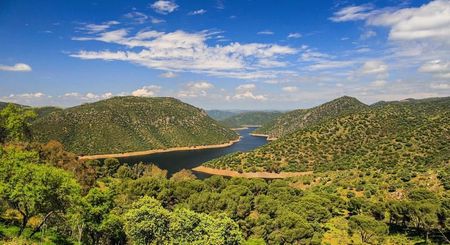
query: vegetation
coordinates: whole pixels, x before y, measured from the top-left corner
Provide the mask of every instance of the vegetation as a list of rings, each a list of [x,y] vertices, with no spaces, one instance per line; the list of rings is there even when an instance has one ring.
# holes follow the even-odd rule
[[[347,113],[296,131],[251,152],[231,154],[211,161],[204,165],[212,167],[248,171],[269,171],[273,172],[286,171],[304,171],[308,170],[321,171],[344,169],[376,167],[382,169],[402,169],[401,174],[408,178],[408,172],[412,170],[423,170],[432,166],[441,167],[449,164],[450,158],[450,125],[448,119],[450,115],[450,98],[440,98],[442,99],[409,101],[393,103],[387,103],[359,110],[353,113]],[[447,174],[442,174],[443,179],[447,178]]]
[[[365,154],[354,154],[356,158],[349,158],[348,165],[335,161],[327,165],[318,162],[307,165],[316,170],[310,175],[280,180],[211,177],[200,181],[187,169],[168,177],[166,171],[149,164],[128,165],[115,159],[82,161],[73,154],[65,151],[61,143],[54,141],[43,144],[19,141],[9,136],[0,147],[0,243],[5,244],[445,244],[450,243],[450,205],[448,149],[448,114],[448,98],[442,99],[389,103],[375,106],[361,112],[341,116],[293,133],[271,143],[268,147],[281,141],[293,144],[299,140],[300,144],[306,142],[301,134],[318,135],[325,126],[339,125],[339,136],[349,135],[362,148],[376,145],[370,136],[375,133],[381,142],[402,142],[402,147],[410,147],[413,158],[397,154],[398,161],[391,164],[380,164],[376,161],[350,161],[354,159],[364,159]],[[16,117],[18,125],[26,125],[26,111],[14,109],[11,113],[0,113],[2,123]],[[415,137],[411,141],[384,140],[395,132],[396,137]],[[26,127],[6,127],[0,124],[5,135],[16,135],[10,131],[19,128],[26,131]],[[355,120],[354,126],[368,128],[354,131],[346,126],[351,118]],[[345,137],[339,141],[328,134],[330,142],[342,142],[348,147],[352,147]],[[291,147],[285,147],[287,151],[279,150],[288,157]],[[378,116],[385,123],[374,124]],[[367,145],[358,137],[367,137]],[[271,161],[279,161],[274,156]],[[296,140],[288,141],[293,136]]]
[[[131,96],[127,97],[117,97],[106,100],[74,107],[63,110],[56,110],[36,120],[32,126],[34,140],[45,143],[51,140],[56,140],[62,143],[67,150],[78,154],[95,154],[118,153],[187,146],[193,146],[224,143],[237,138],[236,134],[230,130],[224,128],[208,117],[204,111],[171,98],[143,98]]]
[[[300,109],[288,112],[265,124],[254,132],[256,133],[269,135],[270,138],[277,138],[291,133],[297,130],[311,126],[335,117],[363,109],[369,107],[355,98],[347,96],[342,97],[310,109]]]
[[[228,127],[233,128],[237,128],[246,125],[261,125],[266,124],[272,121],[280,115],[281,115],[281,112],[265,112],[263,111],[259,112],[255,112],[251,111],[253,112],[243,112],[232,116],[220,121],[220,123]]]
[[[222,110],[206,110],[207,114],[212,118],[217,121],[221,121],[237,114],[238,114],[238,112]]]

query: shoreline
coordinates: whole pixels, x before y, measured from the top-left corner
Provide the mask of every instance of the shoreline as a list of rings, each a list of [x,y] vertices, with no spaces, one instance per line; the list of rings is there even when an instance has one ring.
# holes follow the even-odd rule
[[[277,138],[272,138],[268,135],[266,134],[250,133],[251,136],[260,137],[264,137],[269,141],[277,140]]]
[[[282,179],[286,178],[302,176],[309,175],[313,173],[313,171],[299,172],[282,172],[278,173],[264,172],[248,172],[240,173],[236,171],[230,170],[225,170],[213,168],[203,166],[199,166],[192,169],[194,171],[207,174],[224,176],[231,177],[255,178],[272,179]]]
[[[206,145],[191,146],[183,147],[176,147],[164,149],[156,149],[141,151],[129,152],[123,153],[101,154],[94,155],[78,156],[78,159],[83,160],[91,160],[111,158],[120,158],[136,156],[140,156],[171,152],[182,151],[199,150],[208,149],[223,148],[228,147],[240,141],[241,139],[241,135],[238,139],[229,141],[230,142],[220,144]]]

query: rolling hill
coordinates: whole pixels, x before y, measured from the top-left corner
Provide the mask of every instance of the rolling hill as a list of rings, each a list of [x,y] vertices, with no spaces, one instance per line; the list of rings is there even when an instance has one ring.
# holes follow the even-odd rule
[[[228,126],[226,127],[237,128],[246,125],[261,125],[269,123],[282,114],[281,112],[272,112],[257,111],[253,112],[243,112],[232,116],[220,121],[222,125]]]
[[[128,97],[117,97],[93,103],[86,104],[62,110],[54,110],[46,115],[37,119],[32,125],[32,133],[35,141],[46,143],[50,140],[59,140],[68,150],[78,154],[90,155],[97,154],[118,153],[156,149],[163,149],[175,147],[204,145],[224,143],[237,138],[236,133],[219,125],[202,110],[172,98],[147,98],[127,96]]]
[[[288,112],[278,117],[274,120],[265,124],[260,128],[254,131],[254,133],[263,134],[267,135],[271,138],[278,138],[293,132],[299,129],[307,127],[337,116],[363,109],[369,107],[355,98],[347,96],[344,96],[310,109],[299,109]]]
[[[281,138],[250,152],[233,154],[205,163],[208,167],[246,171],[304,171],[311,170],[318,171],[372,167],[388,169],[401,166],[405,169],[411,168],[420,169],[434,165],[442,166],[450,163],[450,97],[382,103],[369,107],[352,103],[359,109],[327,120],[317,118],[318,122],[311,124],[306,124],[301,128]],[[340,108],[333,100],[327,106],[331,103]],[[289,125],[284,126],[288,129],[294,128]],[[346,103],[349,99],[345,99],[342,103]],[[325,114],[326,118],[331,114]]]
[[[206,111],[209,116],[215,120],[219,121],[224,120],[237,114],[238,114],[238,112],[223,110],[208,110]]]

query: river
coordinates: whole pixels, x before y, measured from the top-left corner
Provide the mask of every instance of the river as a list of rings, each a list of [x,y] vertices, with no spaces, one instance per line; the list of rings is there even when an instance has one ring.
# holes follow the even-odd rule
[[[162,153],[140,156],[128,157],[118,159],[123,163],[136,164],[140,162],[148,163],[152,163],[159,167],[159,168],[167,170],[169,176],[183,169],[191,169],[197,167],[203,163],[227,154],[239,151],[246,152],[268,143],[265,137],[256,137],[249,134],[256,128],[249,128],[236,131],[241,135],[241,140],[229,147],[212,149],[196,150],[173,152]],[[211,175],[194,172],[197,177],[202,179],[210,176]]]

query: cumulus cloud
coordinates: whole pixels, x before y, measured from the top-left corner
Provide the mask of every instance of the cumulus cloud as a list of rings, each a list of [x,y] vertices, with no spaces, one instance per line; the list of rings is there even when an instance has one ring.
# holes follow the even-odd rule
[[[169,71],[170,72],[166,72],[159,75],[160,77],[165,78],[173,78],[177,77],[177,74],[173,72]]]
[[[84,59],[97,59],[125,61],[156,69],[178,71],[187,71],[203,73],[207,73],[213,75],[235,77],[244,77],[253,74],[250,77],[254,78],[256,74],[259,76],[266,74],[262,71],[255,70],[263,64],[265,68],[272,67],[278,67],[285,64],[277,61],[281,56],[295,54],[297,50],[288,46],[273,44],[251,43],[247,44],[233,43],[222,46],[221,45],[209,46],[206,42],[211,34],[206,32],[191,33],[185,32],[180,30],[168,33],[151,30],[144,30],[130,35],[126,29],[119,29],[117,30],[105,32],[91,37],[76,37],[72,39],[82,41],[93,40],[118,44],[124,46],[125,50],[113,51],[106,50],[100,51],[88,51],[82,50],[77,53],[69,54],[73,57]],[[129,50],[129,48],[141,48],[141,50]],[[267,72],[272,77],[273,72]]]
[[[178,93],[178,97],[185,98],[189,98],[187,97],[193,98],[203,96],[207,96],[207,92],[214,87],[214,85],[206,81],[200,81],[196,82],[190,82],[185,85],[183,90]]]
[[[171,13],[177,9],[179,7],[175,2],[166,0],[159,0],[155,2],[150,6],[155,10],[155,11],[161,14],[166,14]]]
[[[195,10],[188,13],[188,15],[202,15],[206,13],[207,11],[203,9],[197,9],[199,10]]]
[[[2,65],[0,65],[0,71],[4,71],[19,72],[28,72],[32,70],[32,69],[29,65],[22,63],[18,63],[12,66]]]
[[[444,78],[449,78],[450,80],[450,63],[448,60],[447,62],[440,60],[434,60],[426,63],[419,67],[418,71],[426,73],[430,73],[437,77]]]
[[[255,88],[256,90],[256,85],[254,84],[242,84],[235,88],[235,94],[232,96],[225,97],[229,100],[254,100],[263,101],[268,99],[265,95],[258,95],[254,93]]]
[[[364,63],[360,69],[360,72],[363,74],[371,74],[382,75],[386,75],[388,71],[388,65],[383,62],[384,61],[376,60],[371,60],[364,62]]]
[[[294,86],[286,86],[282,88],[282,90],[289,93],[293,93],[298,91],[298,87]]]
[[[154,96],[160,91],[161,87],[156,85],[148,85],[150,86],[145,86],[136,90],[131,93],[131,95],[141,97],[150,97]]]
[[[450,1],[446,0],[435,0],[423,5],[419,7],[396,9],[391,8],[381,9],[374,9],[374,5],[369,5],[351,6],[343,8],[335,13],[330,19],[333,21],[338,22],[362,20],[366,21],[367,25],[390,27],[389,38],[393,40],[412,40],[435,39],[443,40],[448,42],[450,35]]]

